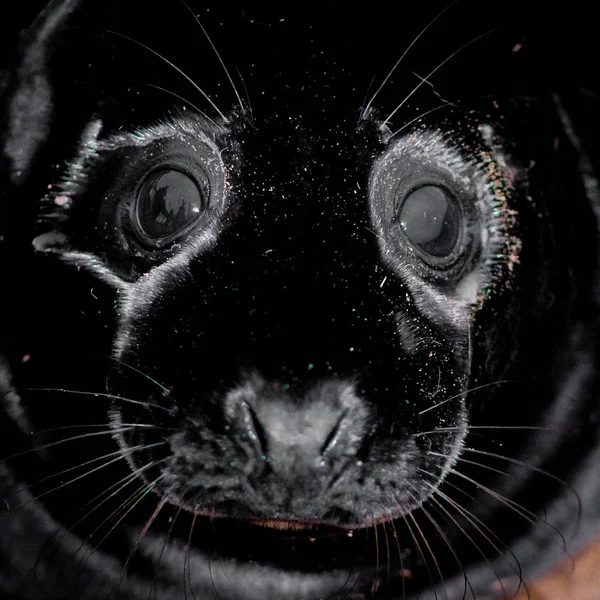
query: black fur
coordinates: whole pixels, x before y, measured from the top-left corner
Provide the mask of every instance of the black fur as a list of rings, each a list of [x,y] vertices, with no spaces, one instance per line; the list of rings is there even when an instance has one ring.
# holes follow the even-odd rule
[[[308,17],[305,10],[276,13],[174,4],[167,15],[142,3],[56,0],[22,33],[3,76],[0,247],[4,304],[0,324],[2,419],[0,590],[17,598],[322,598],[505,598],[574,552],[598,532],[599,442],[597,425],[598,215],[600,201],[590,132],[596,132],[592,78],[573,71],[548,79],[547,39],[523,11],[519,22],[494,14],[495,27],[468,2],[403,12],[401,28],[386,29],[394,14],[352,15],[333,9]],[[447,211],[438,237],[421,204]],[[570,77],[588,85],[587,99],[573,93]],[[404,61],[391,69],[413,39]]]

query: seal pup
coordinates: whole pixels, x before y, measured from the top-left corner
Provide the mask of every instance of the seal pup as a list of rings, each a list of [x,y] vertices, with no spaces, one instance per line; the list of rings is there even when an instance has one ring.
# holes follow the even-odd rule
[[[488,30],[472,33],[442,56],[422,50],[406,70],[403,63],[363,101],[366,77],[355,59],[365,48],[333,54],[333,25],[351,25],[338,15],[325,21],[304,54],[297,51],[310,28],[294,13],[289,28],[246,11],[227,22],[227,37],[252,50],[241,69],[253,109],[203,33],[218,29],[219,11],[159,19],[135,3],[129,8],[70,1],[52,2],[24,36],[16,67],[6,79],[3,115],[3,274],[11,292],[2,326],[5,456],[2,480],[6,502],[2,587],[17,597],[180,598],[183,593],[205,598],[447,598],[506,596],[595,533],[596,461],[596,182],[561,96],[544,102],[525,96],[517,73],[526,40],[498,42]],[[456,14],[429,15],[406,41],[438,48],[438,37],[462,17]],[[467,74],[484,71],[479,43],[500,56],[492,80],[511,74],[510,87],[487,96],[492,83]],[[448,69],[467,100],[448,98],[435,77]],[[183,21],[200,50],[178,49]],[[260,45],[256,38],[272,27],[279,28]]]

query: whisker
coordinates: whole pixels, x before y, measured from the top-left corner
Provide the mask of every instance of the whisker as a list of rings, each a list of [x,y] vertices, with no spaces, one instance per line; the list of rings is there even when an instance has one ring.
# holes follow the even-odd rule
[[[417,413],[418,417],[429,411],[437,408],[455,399],[460,398],[469,394],[470,393],[489,387],[502,384],[509,383],[518,383],[513,380],[499,380],[501,381],[492,382],[480,385],[473,388],[467,389],[452,396]]]
[[[166,93],[180,100],[184,103],[192,107],[193,109],[216,127],[222,129],[220,126],[203,111],[196,106],[196,105],[184,97],[180,95],[173,91],[155,84],[147,82],[140,82],[142,85],[153,88]]]
[[[482,484],[455,469],[451,468],[449,472],[453,473],[469,482],[479,489],[487,493],[509,508],[510,508],[532,525],[538,520],[538,516],[530,510],[514,501],[495,491],[489,487]]]
[[[467,351],[467,364],[471,365],[473,357],[473,343],[471,330],[472,326],[471,318],[466,318],[467,332],[467,346],[468,344]]]
[[[167,533],[164,537],[163,543],[156,562],[156,566],[153,579],[152,584],[150,588],[147,600],[151,600],[152,595],[153,591],[156,599],[158,591],[157,588],[157,584],[160,567],[163,555],[166,547],[168,543],[171,538],[175,524],[180,513],[182,509],[179,505],[174,516],[173,517]]]
[[[94,423],[92,424],[77,424],[58,427],[36,430],[35,434],[44,434],[77,429],[83,429],[88,428],[93,429],[105,427],[111,427],[105,423]],[[160,426],[152,423],[122,423],[122,425],[130,427],[149,428],[154,428],[159,429],[162,431],[179,431],[179,429],[175,427],[165,427],[161,425]]]
[[[205,29],[197,15],[193,12],[185,0],[180,0],[195,20],[212,49],[219,61],[232,87],[243,114],[246,111],[240,95],[226,66],[220,54],[217,50],[212,40]]]
[[[375,540],[376,558],[376,572],[378,572],[380,567],[380,562],[379,541],[377,523],[375,523],[373,527],[374,531]]]
[[[39,554],[35,564],[25,577],[26,578],[33,572],[35,572],[48,545],[58,536],[63,536],[72,531],[93,513],[109,500],[117,495],[131,483],[136,480],[141,473],[151,467],[167,459],[161,459],[161,460],[149,463],[146,465],[135,470],[119,480],[98,494],[79,509],[73,517],[64,523],[68,526],[54,532],[46,541]],[[85,509],[91,506],[90,510],[78,518]],[[103,496],[107,496],[100,501],[99,501]],[[93,533],[87,538],[90,539]]]
[[[170,390],[143,371],[124,361],[123,360],[111,355],[95,352],[91,353],[108,360],[116,363],[140,375],[154,384],[168,394]],[[151,84],[145,84],[148,85],[153,85]]]
[[[374,75],[368,85],[365,92],[363,100],[361,104],[357,126],[360,126],[360,121],[364,119],[366,115],[367,108],[366,107],[367,103],[371,104],[372,100],[368,100],[371,90],[378,75]]]
[[[94,553],[115,529],[122,520],[145,494],[148,490],[148,484],[144,481],[123,503],[112,511],[87,537],[87,539],[81,538],[82,541],[78,549],[73,556],[74,561],[79,552],[83,552],[78,560],[78,572],[80,572],[84,564]],[[92,539],[101,528],[122,512],[120,519],[114,522],[106,534],[95,545],[91,545]],[[91,543],[86,548],[86,541]],[[122,583],[120,579],[119,585]]]
[[[127,398],[105,392],[96,392],[49,387],[38,387],[34,388],[15,388],[9,391],[26,392],[51,392],[78,395],[89,396],[99,398],[106,398],[112,400],[130,403],[132,404],[139,405],[147,409],[152,408],[163,410],[173,417],[174,413],[172,410],[154,403]]]
[[[382,527],[384,535],[384,539],[386,550],[386,581],[383,592],[382,592],[384,597],[386,594],[385,592],[389,583],[390,579],[391,560],[391,556],[390,547],[387,529],[385,523],[383,523]]]
[[[500,547],[494,542],[492,538],[496,539],[512,557],[516,564],[508,563],[519,579],[519,584],[517,591],[523,586],[525,586],[522,570],[519,560],[511,549],[484,523],[472,513],[463,507],[457,502],[428,482],[424,482],[432,489],[433,493],[443,499],[463,517],[484,539],[494,550],[501,557],[504,555]],[[474,546],[495,573],[499,581],[501,580],[486,555],[480,547],[468,533],[448,512],[436,499],[436,502],[448,515],[465,536]],[[456,486],[448,484],[471,499],[474,498]],[[426,470],[418,469],[425,473],[429,474]]]
[[[559,428],[552,428],[540,426],[479,426],[467,425],[466,427],[467,431],[482,429],[487,430],[510,430],[527,431],[531,430],[536,431],[559,432]],[[466,426],[453,426],[451,427],[437,427],[432,430],[420,432],[413,434],[412,437],[418,437],[424,435],[429,435],[434,433],[438,433],[456,431],[462,431]]]
[[[398,534],[395,523],[393,520],[390,522],[393,530],[393,535],[397,549],[399,557],[400,563],[400,574],[402,585],[402,600],[406,600],[406,580],[407,572],[404,567],[404,560]]]
[[[111,498],[113,498],[140,476],[140,474],[152,467],[157,465],[167,460],[166,458],[151,462],[133,471],[110,486],[105,490],[98,494],[83,506],[79,510],[73,518],[75,518],[88,507],[105,495],[105,498],[95,505],[76,522],[69,526],[68,531],[70,531],[84,521],[89,516],[98,509]],[[147,448],[144,445],[143,449]],[[94,534],[90,534],[90,537]]]
[[[89,460],[79,464],[60,471],[44,477],[26,486],[17,489],[11,494],[5,497],[5,499],[16,495],[25,490],[31,490],[35,486],[52,479],[66,474],[94,463],[114,456],[136,451],[140,449],[145,449],[161,445],[165,445],[163,441],[145,446],[138,446],[129,448],[125,451],[120,449],[115,451]]]
[[[490,452],[467,447],[463,447],[463,451],[465,451],[490,457],[505,461],[530,470],[545,476],[555,481],[572,493],[577,504],[577,511],[578,513],[577,522],[580,523],[583,509],[581,498],[576,490],[565,481],[557,476],[549,472],[534,466],[528,464],[523,461],[502,455]]]
[[[496,473],[503,476],[511,478],[517,476],[516,474],[510,473],[483,463],[463,458],[464,457],[456,457],[456,460],[466,464],[468,464],[479,467],[488,471]],[[434,456],[445,458],[445,454],[437,453],[432,451],[428,451],[427,453]],[[567,490],[577,493],[572,488],[563,482],[562,482]],[[524,463],[520,467],[534,469],[534,468]],[[542,471],[542,474],[550,476],[549,474]]]
[[[455,501],[442,491],[431,484],[427,482],[426,483],[437,491],[441,497],[453,505],[471,524],[475,526],[474,523],[466,516],[468,515],[489,533],[494,538],[508,550],[510,551],[510,548],[479,518]],[[475,497],[456,485],[445,479],[444,486],[451,487],[471,500],[480,504]],[[432,476],[431,473],[421,468],[417,469],[428,476]],[[498,547],[493,546],[498,553],[502,553]],[[490,544],[493,545],[492,540],[486,539]]]
[[[426,558],[424,554],[420,544],[413,531],[407,519],[407,515],[403,515],[402,517],[407,527],[419,554],[427,571],[430,580],[433,586],[435,582],[429,566],[429,563]],[[434,596],[436,600],[438,599],[437,593],[434,588]],[[412,517],[412,513],[408,516]],[[414,516],[412,520],[414,521]]]
[[[508,595],[501,577],[494,568],[489,558],[486,554],[470,535],[465,530],[458,521],[441,503],[435,496],[436,489],[430,499],[437,507],[436,511],[441,517],[445,516],[447,522],[452,523],[469,541],[475,548],[490,569],[495,575],[505,596]],[[475,597],[475,593],[471,585],[469,585],[473,597]],[[481,532],[477,527],[477,531]]]
[[[121,455],[87,472],[57,486],[51,489],[41,493],[31,498],[11,509],[11,511],[15,511],[32,502],[34,502],[44,497],[78,481],[125,458],[123,455]],[[8,510],[5,514],[9,514]]]
[[[471,45],[498,30],[498,28],[492,28],[479,36],[466,43],[451,54],[445,59],[417,84],[413,89],[390,114],[381,125],[382,127],[386,126],[389,121],[394,115],[413,95],[424,83],[428,82],[433,75],[449,61],[457,55]]]
[[[485,492],[515,512],[533,526],[540,520],[540,517],[525,507],[473,479],[454,469],[450,469],[449,471],[473,484],[477,488]],[[571,556],[568,550],[567,542],[564,534],[555,526],[544,519],[543,523],[558,535],[562,543],[563,551],[567,556]]]
[[[428,85],[431,89],[433,94],[434,94],[446,105],[453,105],[453,102],[448,100],[444,99],[441,95],[435,88],[435,87],[432,82],[425,80],[424,83]],[[410,71],[414,76],[420,80],[424,79],[421,75],[414,71]]]
[[[425,482],[440,498],[444,500],[462,516],[484,539],[494,550],[500,556],[504,555],[502,549],[492,540],[495,540],[506,551],[511,555],[515,562],[515,565],[510,565],[521,582],[523,582],[523,574],[520,562],[510,547],[487,525],[473,513],[462,506],[448,495],[428,482]],[[450,482],[444,481],[445,485],[451,487],[471,500],[477,502],[473,496]],[[419,468],[419,471],[431,476],[429,472]],[[479,548],[477,544],[474,545]]]
[[[2,462],[6,462],[18,457],[42,450],[79,440],[108,435],[112,435],[116,433],[122,433],[134,430],[138,425],[132,426],[129,425],[119,429],[108,429],[105,431],[87,433],[69,437],[19,452],[3,459]],[[144,427],[155,428],[160,428],[157,426],[144,425]]]
[[[414,524],[428,551],[431,556],[439,576],[441,582],[444,582],[444,577],[442,573],[441,568],[437,559],[434,553],[421,528],[415,518],[414,513],[410,513],[408,516],[410,517]]]
[[[124,34],[108,29],[100,29],[100,30],[129,41],[145,49],[150,52],[173,69],[187,80],[208,102],[226,123],[228,120],[223,113],[214,102],[200,87],[194,80],[167,58],[158,52],[142,42]]]
[[[492,472],[509,477],[511,477],[511,474],[496,468],[474,461],[462,458],[463,457],[457,457],[456,460],[464,463],[469,464],[480,467]],[[428,451],[427,454],[443,458],[447,457],[443,454],[431,451]]]
[[[195,597],[192,584],[190,568],[191,552],[191,547],[192,539],[197,517],[197,513],[194,513],[187,542],[186,551],[183,568],[183,586],[185,599],[187,600],[187,588],[188,584],[193,600]],[[216,592],[216,588],[211,572],[211,580],[214,591]]]
[[[241,82],[244,89],[244,93],[246,100],[250,117],[250,118],[253,124],[254,122],[254,115],[252,109],[249,93],[243,77],[241,73],[236,69]]]
[[[166,497],[161,497],[159,500],[155,509],[151,515],[147,520],[141,532],[138,536],[137,539],[131,549],[123,567],[121,578],[126,575],[133,557],[137,551],[141,542],[156,519],[162,509],[167,503]]]
[[[211,583],[212,589],[217,599],[218,600],[223,600],[221,595],[219,594],[215,580],[213,572],[212,556],[213,555],[209,554],[208,559],[208,571]],[[214,523],[214,519],[211,523],[212,529],[211,535],[214,536],[215,533],[214,528],[215,521]],[[193,522],[192,527],[193,529],[194,524]],[[191,580],[190,582],[190,589],[191,587]],[[222,567],[221,570],[223,572]],[[192,594],[193,596],[193,589]]]
[[[66,431],[76,429],[90,429],[105,428],[109,426],[105,423],[91,423],[89,424],[76,424],[63,426],[44,429],[37,429],[35,433],[38,434],[57,433],[55,432]],[[143,424],[146,426],[151,424]],[[135,425],[133,424],[126,424],[129,425]]]
[[[420,510],[425,514],[449,549],[453,556],[464,577],[464,587],[463,598],[466,598],[467,591],[469,588],[474,598],[476,596],[471,583],[468,578],[466,571],[448,537],[439,524],[430,514],[422,504]]]
[[[81,564],[95,552],[106,540],[110,535],[133,509],[153,490],[157,482],[164,478],[164,472],[151,482],[147,483],[145,482],[135,491],[131,495],[121,506],[111,512],[94,530],[88,537],[89,540],[106,524],[121,512],[121,516],[115,521],[107,532],[100,540],[81,560]],[[156,462],[152,462],[147,467],[155,466]]]
[[[450,107],[455,105],[459,101],[453,101],[455,102],[442,104],[430,109],[425,112],[418,115],[403,125],[391,135],[389,139],[391,140],[413,124],[424,118],[430,114],[442,109]],[[468,335],[468,339],[470,340],[470,335]]]
[[[435,23],[457,0],[455,0],[449,4],[432,19],[417,35],[405,50],[389,72],[380,86],[378,87],[365,107],[361,112],[359,121],[364,119],[374,100],[389,80],[397,68],[411,49],[419,40]]]

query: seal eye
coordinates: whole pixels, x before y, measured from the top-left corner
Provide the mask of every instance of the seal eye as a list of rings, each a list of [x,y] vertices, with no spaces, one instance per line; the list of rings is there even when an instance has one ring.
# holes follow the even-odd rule
[[[446,259],[451,256],[460,238],[462,221],[460,209],[455,199],[443,188],[432,185],[425,185],[414,190],[407,195],[401,207],[399,217],[401,228],[410,242],[424,253],[435,260]]]
[[[171,169],[162,169],[153,172],[147,177],[139,189],[132,211],[132,220],[135,232],[140,241],[146,245],[158,248],[168,244],[188,231],[201,215],[206,205],[205,198],[195,181],[189,176],[177,170]]]

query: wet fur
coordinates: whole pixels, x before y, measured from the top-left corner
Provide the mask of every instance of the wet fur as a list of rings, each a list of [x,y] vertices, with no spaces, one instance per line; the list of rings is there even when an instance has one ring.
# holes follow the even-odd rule
[[[597,397],[597,187],[594,150],[582,132],[588,104],[533,75],[542,43],[501,21],[501,35],[458,25],[469,3],[452,6],[426,31],[383,87],[378,88],[401,53],[437,13],[415,11],[406,39],[387,45],[385,68],[363,67],[366,48],[345,47],[338,29],[364,42],[382,23],[323,13],[313,40],[306,16],[292,11],[286,22],[248,10],[231,17],[200,8],[201,26],[183,4],[168,19],[133,4],[128,9],[54,1],[23,36],[3,81],[1,256],[6,305],[1,323],[2,490],[0,590],[17,598],[291,598],[489,598],[507,596],[576,550],[599,530]],[[150,249],[134,237],[131,213],[136,191],[149,170],[166,164],[199,172],[210,191],[208,207],[192,230],[164,248]],[[464,252],[454,266],[436,270],[423,263],[397,226],[398,197],[424,182],[445,186],[457,197],[467,224]],[[206,27],[228,65],[240,65],[232,85],[201,28]],[[418,83],[457,49],[463,48],[424,83]]]

